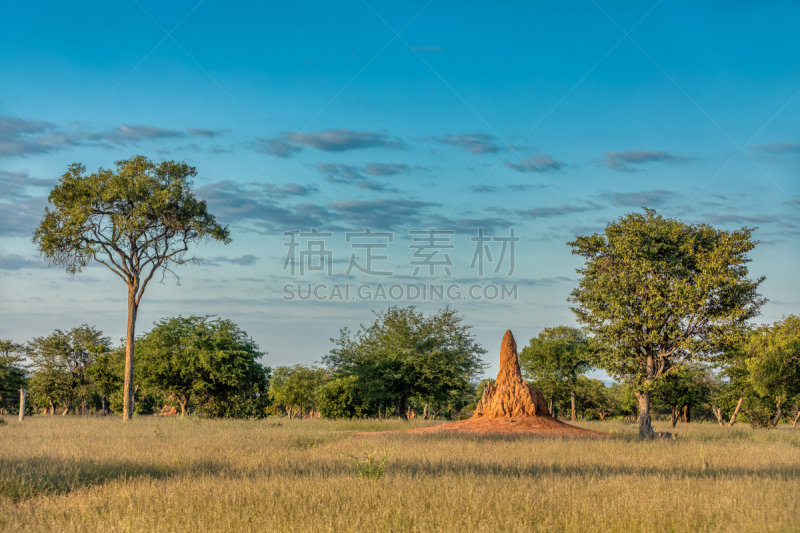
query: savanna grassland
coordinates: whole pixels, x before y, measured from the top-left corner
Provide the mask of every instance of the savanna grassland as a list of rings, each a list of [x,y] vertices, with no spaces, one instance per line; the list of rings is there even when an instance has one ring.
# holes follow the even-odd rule
[[[635,441],[637,426],[620,422],[584,423],[580,426],[616,434],[605,439],[405,434],[364,435],[359,432],[421,427],[426,422],[293,420],[275,419],[252,421],[175,419],[142,416],[124,424],[116,417],[37,417],[0,426],[0,529],[6,531],[662,531],[800,531],[800,431],[786,426],[771,430],[754,430],[744,425],[730,429],[708,424],[678,425],[679,440]],[[381,475],[371,475],[363,460],[388,456]],[[656,424],[656,430],[668,430],[667,424]]]

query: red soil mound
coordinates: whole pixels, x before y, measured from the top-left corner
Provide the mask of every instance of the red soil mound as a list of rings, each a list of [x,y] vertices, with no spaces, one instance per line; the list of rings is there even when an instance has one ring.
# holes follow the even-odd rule
[[[494,384],[487,384],[471,419],[431,427],[405,430],[412,433],[461,433],[484,434],[532,434],[575,437],[596,436],[609,436],[610,434],[583,429],[563,423],[551,417],[542,393],[522,379],[517,353],[517,348],[512,334],[509,329],[505,334],[502,342],[500,358],[500,369]]]

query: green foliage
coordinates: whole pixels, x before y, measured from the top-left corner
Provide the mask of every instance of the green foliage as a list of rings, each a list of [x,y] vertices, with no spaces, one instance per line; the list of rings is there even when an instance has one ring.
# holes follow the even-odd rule
[[[753,332],[747,345],[747,353],[749,357],[746,364],[750,375],[750,380],[755,391],[762,396],[787,398],[800,394],[800,316],[791,315],[771,326],[765,326]]]
[[[264,355],[252,339],[229,320],[193,316],[187,318],[175,317],[162,320],[148,333],[140,339],[137,350],[139,362],[137,373],[141,378],[142,384],[160,391],[166,396],[174,398],[181,406],[184,413],[188,408],[200,414],[216,417],[240,417],[261,415],[265,404],[270,369],[259,364],[256,360]]]
[[[602,420],[611,415],[618,409],[615,403],[610,390],[602,381],[581,375],[575,379],[574,389],[576,393],[578,410],[581,414],[581,419],[586,418],[598,418]]]
[[[653,396],[656,402],[672,408],[677,408],[683,406],[698,406],[708,401],[713,384],[713,379],[707,367],[697,364],[687,364],[675,368],[665,373],[654,389]]]
[[[155,164],[142,155],[126,160],[116,161],[116,170],[99,169],[95,174],[86,175],[84,165],[72,164],[49,195],[49,205],[33,239],[50,264],[65,268],[71,275],[80,272],[91,260],[103,264],[123,280],[128,288],[128,308],[124,410],[122,419],[127,420],[132,415],[135,327],[138,307],[147,285],[157,273],[173,272],[172,267],[197,260],[186,255],[192,242],[211,239],[226,243],[230,241],[228,228],[221,227],[207,210],[206,202],[197,199],[192,191],[192,178],[197,174],[194,167],[172,161]]]
[[[87,375],[92,379],[96,393],[101,397],[101,404],[108,408],[107,402],[111,398],[118,395],[121,400],[125,357],[124,349],[119,348],[111,350],[95,355],[93,363],[86,370]],[[121,412],[122,406],[114,411]]]
[[[574,390],[577,377],[590,369],[591,351],[589,340],[581,330],[565,326],[551,328],[546,328],[519,353],[519,361],[524,377],[543,392],[553,403],[560,402]]]
[[[572,291],[570,300],[577,305],[573,309],[578,319],[604,348],[597,351],[596,364],[615,377],[635,382],[638,391],[647,390],[666,369],[691,359],[713,361],[717,354],[743,335],[748,327],[747,321],[755,316],[765,300],[755,291],[764,278],[748,279],[747,254],[756,244],[751,238],[752,230],[746,228],[730,232],[717,230],[707,225],[688,225],[673,219],[665,219],[652,210],[646,209],[644,214],[633,213],[607,225],[604,233],[579,237],[569,245],[587,262],[578,272],[581,276],[579,287]],[[654,368],[648,373],[648,361]]]
[[[389,449],[384,450],[383,454],[379,458],[376,450],[372,448],[363,452],[364,458],[348,455],[353,462],[354,468],[359,477],[363,479],[377,480],[380,479],[384,472],[388,463],[391,450]]]
[[[168,160],[157,165],[145,157],[137,156],[128,160],[116,161],[116,170],[101,169],[92,175],[86,175],[84,166],[76,163],[70,166],[50,195],[44,218],[35,233],[34,240],[43,254],[55,265],[66,268],[69,273],[79,273],[92,259],[104,264],[130,284],[143,271],[142,291],[154,272],[170,263],[182,263],[190,242],[204,238],[229,242],[229,231],[217,224],[213,215],[207,212],[206,202],[196,199],[191,189],[191,178],[197,174],[195,168]]]
[[[26,368],[24,364],[24,359],[27,352],[26,347],[9,340],[0,340],[0,400],[18,397],[20,389],[27,387]]]
[[[640,437],[647,438],[654,436],[649,416],[649,399],[657,381],[667,369],[692,361],[714,362],[724,350],[743,338],[764,300],[756,291],[764,277],[753,280],[748,278],[747,255],[756,244],[751,238],[752,230],[722,231],[707,225],[688,225],[674,219],[666,219],[646,208],[643,214],[631,213],[607,225],[604,233],[578,237],[571,244],[573,253],[585,258],[578,287],[572,291],[570,301],[576,304],[572,309],[579,320],[602,348],[596,351],[594,365],[605,370],[615,378],[632,384],[643,406],[640,415]]]
[[[322,359],[338,376],[355,376],[366,397],[379,408],[393,406],[400,417],[405,418],[409,399],[416,398],[423,402],[446,403],[450,401],[455,390],[460,394],[469,387],[469,382],[484,367],[479,356],[485,352],[469,332],[470,327],[462,325],[462,317],[448,307],[427,318],[411,306],[406,308],[391,307],[386,312],[376,313],[376,320],[367,327],[363,326],[354,337],[347,328],[342,330],[339,339],[332,339],[336,347]]]
[[[317,392],[317,404],[320,414],[324,418],[336,419],[341,418],[362,418],[371,412],[370,408],[359,386],[356,375],[332,379],[320,386]]]
[[[275,404],[283,406],[290,419],[298,412],[302,417],[304,410],[307,411],[317,406],[318,398],[317,392],[329,377],[328,372],[324,369],[306,367],[302,365],[296,365],[291,367],[285,366],[275,367],[269,390],[269,397]],[[337,410],[337,400],[333,399],[334,403],[333,408]],[[348,409],[343,405],[341,409]],[[336,392],[331,389],[331,393]]]
[[[66,412],[74,408],[75,404],[93,400],[95,393],[94,382],[89,371],[96,358],[110,351],[110,339],[102,336],[102,332],[86,324],[66,332],[58,330],[46,337],[35,338],[28,346],[34,372],[29,385],[32,403],[41,407],[57,406]]]

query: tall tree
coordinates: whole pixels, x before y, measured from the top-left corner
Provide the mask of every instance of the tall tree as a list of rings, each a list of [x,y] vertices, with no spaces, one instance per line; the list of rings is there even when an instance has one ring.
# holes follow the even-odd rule
[[[143,383],[155,388],[176,399],[181,407],[181,415],[185,414],[189,406],[207,415],[236,417],[257,415],[259,401],[263,401],[266,396],[270,369],[262,366],[257,360],[264,355],[252,339],[230,320],[194,317],[175,317],[163,320],[139,340],[139,370]]]
[[[105,265],[125,282],[128,290],[128,305],[123,420],[129,420],[133,414],[133,390],[135,326],[139,306],[146,287],[157,273],[173,272],[172,267],[197,260],[186,255],[192,242],[211,238],[226,243],[230,241],[228,229],[221,227],[207,210],[206,202],[196,199],[191,189],[191,178],[197,174],[194,167],[172,161],[155,164],[142,155],[130,159],[116,162],[116,170],[101,169],[90,175],[85,175],[85,167],[80,164],[72,164],[49,195],[49,205],[34,237],[40,251],[52,265],[65,268],[71,275],[80,272],[91,260]]]
[[[674,219],[667,219],[646,208],[644,214],[632,213],[608,224],[604,232],[578,237],[571,243],[574,253],[584,258],[586,264],[577,271],[581,276],[578,287],[572,291],[570,300],[577,318],[605,349],[597,351],[596,365],[614,376],[628,380],[633,386],[639,402],[639,438],[654,437],[650,414],[651,395],[658,379],[667,371],[691,360],[712,361],[725,347],[741,336],[765,300],[756,291],[764,277],[753,280],[748,278],[748,255],[757,242],[751,240],[752,229],[743,228],[737,231],[720,231],[708,225],[689,225]]]
[[[566,393],[570,393],[571,419],[575,422],[577,415],[575,384],[578,376],[588,371],[591,367],[591,360],[589,340],[581,330],[564,325],[552,328],[546,328],[525,347],[519,355],[519,362],[525,378],[530,381],[546,395],[550,397],[551,413],[555,417],[555,406],[560,396]]]
[[[753,332],[747,345],[747,367],[750,372],[750,380],[756,392],[762,396],[772,398],[775,403],[776,411],[773,421],[773,426],[777,425],[782,415],[785,401],[800,395],[800,316],[791,315],[771,326],[765,326]]]
[[[416,397],[431,403],[446,403],[454,392],[460,393],[469,387],[469,381],[484,368],[479,356],[486,352],[475,340],[455,310],[445,308],[427,317],[410,306],[406,308],[391,307],[385,312],[376,313],[376,320],[370,325],[362,328],[353,336],[347,328],[341,330],[339,339],[332,339],[336,346],[322,360],[338,374],[356,376],[368,398],[385,409],[390,405],[396,408],[398,416],[405,420],[409,398]]]

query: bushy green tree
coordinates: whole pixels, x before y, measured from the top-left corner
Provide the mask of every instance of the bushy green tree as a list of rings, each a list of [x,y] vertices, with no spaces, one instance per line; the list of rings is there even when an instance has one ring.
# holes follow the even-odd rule
[[[138,359],[143,384],[159,390],[179,403],[182,416],[189,409],[208,416],[244,417],[260,415],[265,405],[270,370],[257,362],[264,355],[252,339],[232,321],[206,316],[164,318],[149,332],[139,340]]]
[[[348,376],[328,380],[317,389],[317,406],[321,416],[325,418],[335,419],[340,418],[361,418],[371,414],[372,410],[361,389],[355,376]]]
[[[407,420],[408,401],[415,397],[429,404],[450,402],[454,391],[463,391],[483,367],[480,357],[485,351],[475,340],[469,331],[470,327],[462,324],[462,318],[454,310],[447,308],[427,317],[411,306],[406,308],[391,307],[386,312],[376,313],[376,320],[370,325],[362,328],[353,336],[347,328],[341,330],[339,339],[332,339],[336,347],[322,359],[338,376],[355,376],[370,401],[384,410],[393,405],[399,417]]]
[[[615,410],[615,404],[610,390],[601,380],[589,378],[583,375],[578,375],[573,385],[577,398],[577,402],[582,419],[587,416],[595,416],[601,420],[613,414]]]
[[[300,365],[275,367],[269,390],[269,397],[276,404],[284,407],[289,418],[293,418],[296,413],[302,418],[304,414],[309,412],[318,406],[318,391],[329,378],[329,373],[325,369]],[[329,413],[348,409],[342,404],[330,405],[331,409]],[[341,396],[337,400],[329,399],[336,402],[344,400]],[[348,384],[342,383],[346,390]],[[334,389],[329,391],[333,395]]]
[[[86,175],[84,166],[76,163],[70,166],[50,195],[44,218],[35,232],[34,241],[50,264],[65,268],[71,275],[79,272],[92,260],[107,267],[126,283],[128,291],[128,309],[123,401],[123,420],[129,420],[133,413],[135,324],[141,299],[149,282],[159,273],[173,272],[172,267],[196,260],[185,255],[193,242],[208,239],[230,242],[228,229],[220,226],[207,210],[206,202],[199,200],[193,195],[191,178],[196,175],[196,168],[169,160],[157,165],[141,155],[116,162],[116,170],[101,169],[94,174]]]
[[[50,408],[54,415],[56,404],[61,408],[64,415],[74,409],[75,404],[79,403],[83,405],[94,398],[94,383],[88,370],[96,358],[110,350],[111,341],[99,331],[87,324],[65,332],[58,330],[46,337],[35,338],[28,346],[34,372],[30,382],[30,390],[33,402],[38,405]]]
[[[787,401],[796,400],[800,395],[800,316],[790,315],[770,326],[765,326],[753,332],[747,344],[747,366],[750,376],[750,381],[756,393],[765,398],[771,398],[775,406],[775,413],[772,424],[777,425],[783,413],[783,408]]]
[[[100,399],[102,415],[105,415],[108,408],[110,399],[117,396],[121,399],[122,395],[123,378],[125,357],[123,348],[119,348],[97,354],[92,363],[86,370],[87,374],[93,381],[95,390]],[[119,411],[122,411],[121,405]]]
[[[722,231],[707,225],[691,225],[662,217],[653,210],[646,209],[643,214],[631,213],[607,225],[604,232],[578,237],[572,242],[573,252],[585,260],[578,287],[572,291],[570,300],[577,318],[600,345],[594,364],[616,378],[632,384],[638,400],[640,438],[654,438],[650,415],[651,394],[664,373],[692,360],[711,362],[729,345],[742,337],[764,301],[756,291],[764,277],[753,280],[748,278],[748,254],[757,243],[751,240],[752,230]]]
[[[673,371],[665,374],[662,379],[658,381],[653,392],[655,405],[663,405],[671,409],[671,421],[673,428],[677,423],[683,409],[683,421],[688,424],[691,420],[691,409],[708,401],[712,390],[713,382],[707,367],[697,364],[687,364],[677,368]]]
[[[556,407],[566,394],[570,395],[571,417],[574,422],[577,416],[576,394],[575,387],[578,376],[591,369],[591,349],[589,340],[581,330],[566,326],[560,326],[551,328],[546,328],[519,353],[519,362],[524,377],[543,392],[546,398],[550,399],[552,416],[556,416]]]

